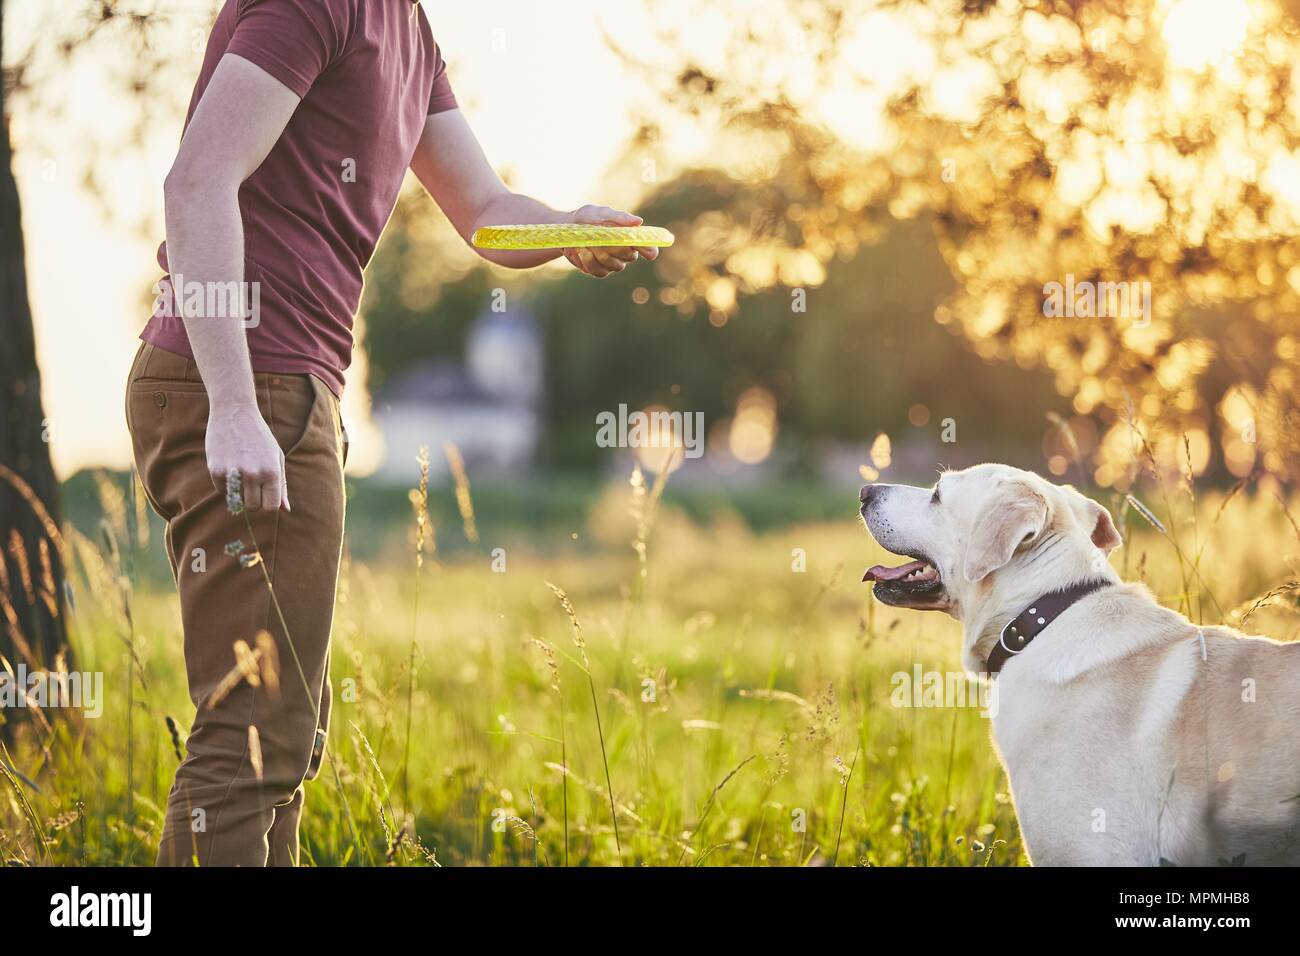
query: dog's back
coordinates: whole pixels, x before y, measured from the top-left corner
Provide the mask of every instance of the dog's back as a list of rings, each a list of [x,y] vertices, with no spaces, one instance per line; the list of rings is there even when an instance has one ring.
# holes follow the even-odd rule
[[[1101,596],[1061,620],[1064,630],[1039,639],[1042,646],[1004,674],[994,734],[1010,776],[1028,852],[1035,864],[1124,863],[1141,865],[1300,864],[1300,643],[1285,644],[1216,627],[1198,628],[1180,615],[1156,604],[1144,587],[1129,585]]]
[[[1204,640],[1204,655],[1196,654],[1194,677],[1175,722],[1176,760],[1171,799],[1185,787],[1201,806],[1204,847],[1187,846],[1177,862],[1213,864],[1228,862],[1255,865],[1300,864],[1300,643],[1280,643],[1261,637],[1246,637],[1228,628],[1210,627],[1198,629]]]

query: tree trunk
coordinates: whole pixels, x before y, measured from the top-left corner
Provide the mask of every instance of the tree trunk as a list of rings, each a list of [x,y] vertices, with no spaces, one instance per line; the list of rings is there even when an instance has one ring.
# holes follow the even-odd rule
[[[56,655],[67,648],[64,609],[64,566],[59,531],[59,491],[49,455],[49,428],[42,409],[40,377],[35,354],[33,324],[28,295],[19,197],[14,176],[4,84],[0,82],[0,237],[0,652],[13,668],[52,669]],[[3,47],[3,6],[0,2],[0,51]]]

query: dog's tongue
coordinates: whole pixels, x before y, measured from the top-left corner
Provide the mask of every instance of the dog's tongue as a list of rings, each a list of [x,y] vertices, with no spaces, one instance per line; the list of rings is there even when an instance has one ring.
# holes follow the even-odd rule
[[[910,562],[899,567],[891,568],[879,565],[870,568],[864,573],[863,581],[891,581],[898,580],[913,572],[921,569],[926,566],[924,562],[918,560]]]

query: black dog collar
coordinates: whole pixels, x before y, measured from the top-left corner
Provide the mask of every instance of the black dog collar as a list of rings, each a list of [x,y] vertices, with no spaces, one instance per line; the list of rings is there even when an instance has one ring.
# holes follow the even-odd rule
[[[1063,612],[1081,598],[1105,586],[1110,582],[1094,580],[1077,584],[1065,590],[1044,595],[1003,627],[998,642],[989,654],[986,665],[986,673],[997,674],[1011,657],[1023,651],[1028,644]]]

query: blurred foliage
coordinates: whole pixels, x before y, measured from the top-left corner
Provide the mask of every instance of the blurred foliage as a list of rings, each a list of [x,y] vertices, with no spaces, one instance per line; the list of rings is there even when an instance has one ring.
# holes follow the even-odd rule
[[[407,192],[368,273],[363,307],[371,384],[381,394],[385,383],[428,356],[460,357],[469,325],[489,304],[493,288],[504,288],[511,303],[522,299],[541,321],[546,351],[544,463],[561,470],[591,470],[607,462],[607,453],[592,442],[597,413],[626,403],[631,410],[652,405],[703,412],[713,440],[723,439],[741,396],[753,388],[773,398],[779,423],[778,459],[801,462],[798,471],[808,472],[807,453],[825,445],[866,445],[877,432],[911,433],[953,467],[992,456],[1029,465],[1042,464],[1036,448],[1047,425],[1044,409],[1070,413],[1045,374],[990,364],[929,317],[953,285],[929,231],[916,224],[903,225],[875,244],[844,251],[819,267],[822,281],[798,297],[785,287],[746,288],[743,311],[729,314],[680,289],[682,265],[712,261],[707,222],[724,221],[758,196],[744,183],[719,172],[698,171],[668,181],[637,209],[650,222],[666,224],[703,249],[699,256],[675,257],[656,268],[639,263],[618,276],[596,281],[566,269],[552,273],[553,281],[483,266],[421,193]],[[962,442],[944,447],[938,438],[944,417],[957,419]],[[925,408],[924,419],[908,420],[914,406]],[[940,462],[927,457],[926,470]]]
[[[1125,486],[1133,480],[1135,433],[1148,435],[1157,467],[1202,470],[1220,461],[1239,477],[1263,469],[1285,480],[1300,476],[1300,240],[1300,195],[1298,29],[1291,12],[1263,0],[1058,0],[1054,2],[830,2],[772,7],[703,2],[690,22],[671,22],[665,10],[658,39],[680,50],[677,69],[645,63],[662,99],[647,115],[642,137],[652,151],[662,129],[684,120],[718,133],[717,162],[748,169],[726,214],[700,212],[660,266],[683,301],[700,301],[724,317],[750,312],[746,297],[775,287],[823,285],[829,264],[878,237],[881,222],[926,217],[956,288],[933,312],[939,322],[956,329],[987,359],[1047,369],[1076,412],[1103,422],[1094,476],[1101,484]],[[1151,320],[1045,318],[1045,285],[1068,277],[1095,282],[1151,282]],[[697,23],[726,23],[728,35],[701,45]],[[863,300],[880,294],[864,283]],[[864,320],[856,335],[875,334]]]
[[[370,364],[368,383],[377,393],[388,381],[431,356],[458,358],[463,355],[467,333],[477,315],[487,306],[492,288],[503,287],[512,292],[529,281],[504,269],[491,270],[468,248],[421,187],[415,186],[404,191],[384,234],[379,250],[366,270],[366,280],[360,312],[365,318],[364,343]]]
[[[950,415],[961,421],[963,448],[944,448],[949,458],[979,447],[985,456],[999,449],[1013,459],[1037,441],[1045,426],[1042,410],[1056,401],[1046,377],[987,365],[928,318],[950,282],[932,243],[921,228],[903,228],[879,245],[863,248],[825,264],[825,278],[799,305],[789,289],[769,287],[748,295],[743,309],[731,315],[681,291],[679,267],[709,260],[709,254],[673,257],[652,271],[634,268],[600,283],[573,274],[539,296],[548,351],[549,453],[556,462],[596,464],[603,453],[591,440],[596,413],[624,402],[633,408],[655,405],[703,412],[713,441],[720,439],[743,394],[754,388],[773,396],[785,450],[807,472],[806,451],[826,443],[866,443],[882,428],[891,433],[909,428],[908,409],[924,405],[929,444],[939,445],[940,419]],[[748,201],[746,185],[719,174],[702,172],[680,176],[638,209],[648,220],[678,230],[692,221],[682,240],[703,246],[711,241],[707,226]]]
[[[138,172],[141,155],[158,129],[174,129],[178,139],[209,29],[224,0],[192,0],[170,4],[147,0],[61,0],[57,3],[5,3],[6,37],[3,75],[7,104],[5,122],[21,112],[39,115],[38,122],[20,122],[21,139],[15,139],[14,150],[49,156],[51,174],[56,169],[80,186],[80,195],[95,203],[106,221],[151,239],[160,234],[160,206],[121,186]],[[93,76],[100,96],[112,92],[113,122],[76,128],[80,149],[66,149],[68,126],[75,114],[69,104],[87,93],[80,82],[68,82],[69,77]],[[141,302],[152,302],[153,293],[144,288]],[[161,201],[161,182],[156,197]]]

